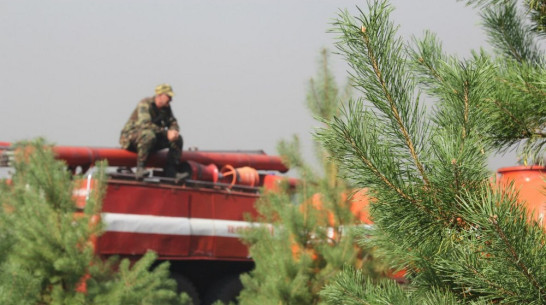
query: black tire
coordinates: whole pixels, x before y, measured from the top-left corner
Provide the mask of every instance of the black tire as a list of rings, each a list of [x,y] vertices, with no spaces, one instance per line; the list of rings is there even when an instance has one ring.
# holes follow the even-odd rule
[[[204,299],[203,305],[210,305],[218,300],[222,301],[226,305],[232,302],[238,304],[237,298],[243,288],[243,286],[239,278],[239,274],[225,277],[213,283],[208,290]]]
[[[190,296],[188,297],[191,297],[193,305],[201,305],[200,300],[198,292],[194,284],[186,277],[180,274],[174,273],[170,274],[174,280],[175,279],[177,283],[177,289],[178,293],[180,293],[184,292]]]

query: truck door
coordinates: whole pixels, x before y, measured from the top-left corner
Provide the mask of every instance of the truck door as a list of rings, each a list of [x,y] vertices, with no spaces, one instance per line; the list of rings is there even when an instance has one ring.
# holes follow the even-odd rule
[[[109,181],[103,204],[102,218],[106,226],[106,233],[99,238],[97,245],[97,250],[100,254],[109,255],[113,254],[122,255],[141,255],[149,250],[153,250],[161,257],[184,257],[189,255],[190,243],[189,204],[189,193],[176,186],[166,186],[124,181]]]

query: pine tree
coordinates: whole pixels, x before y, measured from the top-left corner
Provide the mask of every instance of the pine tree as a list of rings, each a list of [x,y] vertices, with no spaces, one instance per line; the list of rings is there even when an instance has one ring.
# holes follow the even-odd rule
[[[55,160],[52,150],[43,140],[37,140],[31,143],[23,142],[17,144],[15,150],[14,173],[11,179],[0,182],[0,235],[0,304],[176,304],[180,304],[181,299],[175,293],[176,283],[168,278],[168,265],[162,264],[150,271],[156,257],[154,253],[149,253],[131,266],[128,260],[102,262],[93,252],[92,237],[100,234],[102,226],[91,221],[100,210],[105,178],[104,171],[105,166],[98,167],[99,191],[92,193],[83,211],[78,211],[73,197],[74,179],[62,161]]]
[[[538,43],[544,32],[534,18],[525,19],[538,10],[518,11],[515,0],[469,1],[481,9],[485,27],[496,52],[492,56],[481,50],[465,60],[444,54],[439,40],[428,31],[422,40],[406,43],[396,33],[396,28],[390,18],[392,8],[387,1],[368,2],[368,7],[355,17],[343,11],[335,24],[339,36],[338,49],[352,68],[352,76],[355,87],[363,97],[351,100],[330,126],[317,134],[329,150],[347,178],[360,187],[367,187],[374,200],[369,208],[375,228],[360,232],[363,242],[377,247],[378,252],[391,259],[394,265],[407,270],[408,286],[403,288],[389,281],[374,284],[359,270],[348,268],[320,294],[330,304],[545,304],[546,300],[546,236],[543,226],[528,217],[523,205],[517,204],[517,194],[509,188],[501,189],[491,182],[486,160],[491,152],[520,144],[519,152],[525,160],[540,160],[544,154],[546,109],[546,80],[544,55]],[[423,91],[435,105],[429,109],[420,99]]]
[[[256,204],[261,217],[256,220],[261,223],[269,223],[272,227],[264,227],[251,230],[245,237],[256,265],[255,269],[242,277],[244,288],[240,296],[240,304],[321,304],[319,292],[329,280],[347,264],[364,269],[370,277],[377,276],[377,266],[372,264],[370,254],[356,244],[351,227],[361,224],[360,220],[350,211],[352,189],[344,180],[337,178],[338,170],[337,166],[328,160],[329,152],[317,145],[316,152],[325,173],[322,177],[307,163],[303,160],[298,137],[294,136],[291,141],[281,141],[278,146],[279,151],[291,168],[297,170],[301,177],[295,192],[286,186],[281,192],[269,192]],[[310,80],[307,101],[308,107],[317,120],[328,121],[333,117],[344,99],[340,96],[336,83],[328,66],[328,52],[324,49],[321,54],[320,68],[316,78]]]

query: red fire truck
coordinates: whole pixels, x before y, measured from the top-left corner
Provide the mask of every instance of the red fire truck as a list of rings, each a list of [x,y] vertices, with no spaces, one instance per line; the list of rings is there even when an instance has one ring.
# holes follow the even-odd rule
[[[126,258],[137,259],[151,249],[157,253],[159,262],[170,261],[172,275],[179,283],[179,290],[187,292],[196,304],[209,304],[218,299],[227,302],[234,300],[242,288],[238,275],[252,269],[254,265],[247,248],[239,239],[239,232],[252,225],[245,218],[246,214],[256,216],[254,205],[262,188],[273,189],[280,180],[288,180],[293,186],[296,180],[279,175],[288,170],[279,157],[268,155],[261,151],[230,152],[214,151],[184,151],[181,157],[181,171],[188,173],[188,178],[181,181],[163,177],[158,169],[165,161],[167,152],[161,151],[150,156],[148,163],[150,174],[141,181],[136,181],[131,169],[136,163],[136,154],[118,148],[102,148],[55,146],[54,151],[58,159],[64,160],[73,172],[89,173],[74,191],[80,209],[85,205],[85,199],[95,187],[92,167],[98,160],[107,160],[110,167],[101,216],[106,231],[96,241],[96,254],[106,257],[114,255]],[[10,143],[0,142],[0,153],[9,149]]]
[[[238,275],[252,269],[254,265],[247,248],[240,240],[239,232],[253,225],[245,219],[245,214],[256,216],[254,205],[262,189],[276,189],[280,181],[287,181],[294,187],[297,180],[278,175],[288,170],[279,157],[266,155],[263,151],[246,152],[204,151],[184,151],[181,157],[181,171],[188,173],[188,178],[181,181],[163,177],[160,168],[166,159],[166,151],[161,151],[152,155],[149,160],[150,174],[141,181],[136,181],[131,169],[136,163],[136,154],[121,149],[56,146],[54,151],[58,159],[64,160],[71,171],[87,173],[87,178],[81,181],[80,187],[73,191],[80,209],[85,205],[85,199],[95,187],[92,167],[98,160],[106,160],[115,170],[109,173],[101,216],[107,230],[96,241],[96,253],[105,257],[115,255],[136,260],[151,249],[158,254],[158,261],[170,261],[172,275],[178,282],[180,290],[188,293],[196,304],[210,304],[218,299],[226,303],[235,299],[242,288]],[[546,226],[546,196],[540,191],[544,186],[546,167],[541,166],[500,168],[497,179],[504,183],[514,182],[518,186],[535,218]],[[0,142],[0,155],[10,147],[10,143]],[[368,215],[359,215],[364,222]]]

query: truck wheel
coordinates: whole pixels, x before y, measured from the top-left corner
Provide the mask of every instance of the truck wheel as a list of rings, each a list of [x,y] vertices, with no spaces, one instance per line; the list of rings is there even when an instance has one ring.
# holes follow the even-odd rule
[[[207,305],[213,304],[215,301],[220,300],[225,304],[229,304],[229,302],[238,303],[237,298],[243,288],[243,286],[239,278],[239,274],[227,277],[214,282],[208,290],[206,295],[204,304]]]
[[[180,274],[175,273],[171,273],[172,278],[176,280],[177,284],[177,289],[178,293],[180,293],[184,292],[190,296],[188,297],[191,297],[193,305],[200,305],[200,302],[199,295],[196,288],[192,282],[186,277]]]

